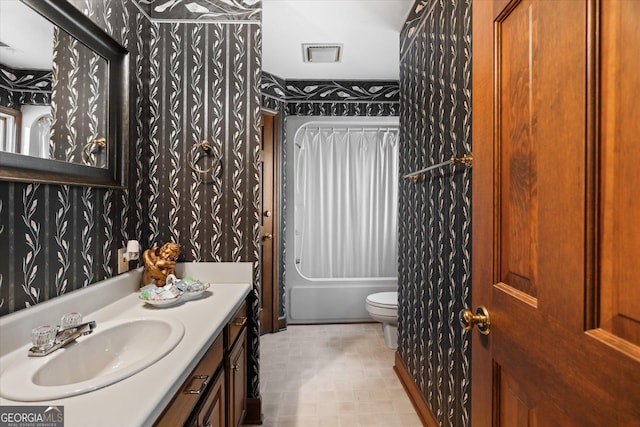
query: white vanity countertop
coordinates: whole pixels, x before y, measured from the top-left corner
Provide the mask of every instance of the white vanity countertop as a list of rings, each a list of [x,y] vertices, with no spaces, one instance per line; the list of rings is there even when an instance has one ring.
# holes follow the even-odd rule
[[[150,426],[162,412],[213,341],[218,336],[249,293],[251,286],[247,283],[216,283],[212,280],[210,291],[200,299],[188,301],[172,307],[160,308],[151,307],[139,300],[137,292],[129,292],[124,296],[91,313],[83,313],[85,320],[95,320],[99,329],[101,322],[130,318],[175,318],[184,325],[185,331],[183,338],[173,350],[152,365],[128,378],[98,390],[73,397],[43,402],[17,402],[0,397],[0,405],[64,406],[64,427],[104,427]],[[4,369],[11,359],[18,356],[26,357],[30,335],[24,337],[25,345],[0,358],[0,370]],[[0,324],[4,331],[8,332],[7,325]],[[198,274],[197,278],[208,281],[204,276]]]

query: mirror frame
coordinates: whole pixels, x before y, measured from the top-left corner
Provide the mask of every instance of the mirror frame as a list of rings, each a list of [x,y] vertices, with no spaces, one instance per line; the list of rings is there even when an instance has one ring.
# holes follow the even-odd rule
[[[127,188],[127,178],[129,119],[129,52],[81,12],[65,0],[20,0],[29,7],[74,37],[106,60],[108,64],[107,132],[108,168],[99,168],[73,163],[6,152],[0,152],[0,180],[11,181],[77,185],[97,187]]]

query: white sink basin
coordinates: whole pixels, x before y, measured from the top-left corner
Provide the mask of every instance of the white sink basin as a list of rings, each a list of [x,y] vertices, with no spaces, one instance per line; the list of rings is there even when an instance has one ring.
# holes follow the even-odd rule
[[[89,392],[109,385],[127,378],[151,365],[169,353],[180,341],[184,334],[184,326],[177,319],[137,318],[108,322],[98,323],[92,334],[80,338],[75,342],[44,357],[28,357],[26,349],[22,350],[3,371],[0,377],[0,395],[8,399],[23,401],[38,401],[68,397]]]

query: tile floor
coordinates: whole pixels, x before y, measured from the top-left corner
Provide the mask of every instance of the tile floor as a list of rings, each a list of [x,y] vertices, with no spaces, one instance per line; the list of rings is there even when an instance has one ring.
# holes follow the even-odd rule
[[[394,351],[385,347],[380,324],[323,325],[290,325],[285,332],[261,336],[261,392],[265,427],[360,427],[417,427],[422,425],[393,369]]]

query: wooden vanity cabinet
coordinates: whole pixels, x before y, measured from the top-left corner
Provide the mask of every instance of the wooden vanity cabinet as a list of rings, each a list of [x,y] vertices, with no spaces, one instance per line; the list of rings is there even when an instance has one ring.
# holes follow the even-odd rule
[[[246,304],[243,304],[234,315],[231,321],[225,330],[225,341],[227,351],[225,357],[225,369],[227,388],[227,414],[229,427],[237,427],[243,424],[246,410],[246,364],[247,359],[246,352],[247,343],[246,324],[247,320],[246,313]]]
[[[190,425],[189,420],[194,417],[192,415],[200,410],[211,390],[211,386],[217,377],[225,378],[223,363],[225,351],[224,350],[223,339],[219,336],[210,347],[191,373],[171,402],[165,409],[162,415],[155,423],[155,427],[173,427]]]
[[[225,368],[225,373],[227,377],[227,395],[229,396],[227,406],[227,414],[229,418],[229,427],[237,427],[242,425],[246,410],[246,331],[242,331],[239,338],[226,357]]]
[[[225,377],[224,372],[219,372],[213,385],[206,396],[205,400],[199,409],[197,409],[189,424],[192,427],[226,427]]]
[[[204,355],[170,403],[155,423],[153,427],[238,427],[244,419],[246,402],[246,367],[247,363],[246,350],[246,302],[233,315],[232,320],[225,326],[223,333],[219,335]]]

